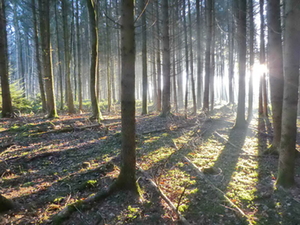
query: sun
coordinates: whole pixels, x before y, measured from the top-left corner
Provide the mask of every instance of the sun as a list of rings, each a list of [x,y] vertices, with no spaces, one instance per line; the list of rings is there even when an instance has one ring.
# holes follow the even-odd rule
[[[253,75],[256,76],[260,77],[261,76],[264,74],[267,74],[268,73],[268,69],[266,64],[255,63],[253,66]]]

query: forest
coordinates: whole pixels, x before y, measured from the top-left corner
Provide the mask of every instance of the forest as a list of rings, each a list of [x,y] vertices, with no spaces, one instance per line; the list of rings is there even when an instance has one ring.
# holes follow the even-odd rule
[[[78,224],[87,225],[122,224],[229,224],[274,224],[295,225],[300,223],[300,137],[297,131],[300,126],[299,70],[300,58],[300,0],[44,0],[0,0],[0,113],[0,224]]]

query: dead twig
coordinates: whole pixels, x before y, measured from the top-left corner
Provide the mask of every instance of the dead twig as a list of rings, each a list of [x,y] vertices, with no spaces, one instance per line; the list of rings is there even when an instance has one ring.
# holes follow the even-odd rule
[[[180,196],[177,204],[176,211],[179,212],[178,210],[181,202],[182,198],[183,197],[187,187],[188,187],[188,183],[187,182],[184,186],[184,188]]]
[[[142,169],[139,167],[138,166],[139,171],[141,171],[149,181],[150,183],[156,190],[160,195],[162,198],[169,206],[174,212],[177,216],[180,221],[184,224],[186,225],[190,225],[190,224],[181,214],[171,201],[163,192],[158,186],[151,178],[147,173],[147,172]]]

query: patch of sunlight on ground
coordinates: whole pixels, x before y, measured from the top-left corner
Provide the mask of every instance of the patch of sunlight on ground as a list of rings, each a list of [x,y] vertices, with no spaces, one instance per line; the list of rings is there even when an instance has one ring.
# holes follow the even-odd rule
[[[213,166],[215,162],[218,158],[219,154],[225,146],[213,137],[211,137],[200,145],[187,155],[190,160],[198,166],[201,167]]]
[[[245,142],[243,149],[245,151],[243,152],[244,156],[240,156],[236,165],[235,170],[227,187],[226,195],[236,203],[239,207],[244,208],[248,207],[248,210],[256,196],[257,187],[258,179],[258,170],[257,172],[259,166],[258,162],[258,158],[254,156],[258,155],[257,147],[253,137],[247,136]],[[252,215],[252,212],[244,212],[247,214]],[[246,156],[248,154],[253,156],[253,157]]]
[[[176,151],[176,149],[174,148],[167,147],[163,146],[165,147],[161,147],[149,153],[144,155],[141,157],[140,158],[141,163],[140,164],[144,170],[147,170],[151,168],[154,164],[164,160],[166,159]]]

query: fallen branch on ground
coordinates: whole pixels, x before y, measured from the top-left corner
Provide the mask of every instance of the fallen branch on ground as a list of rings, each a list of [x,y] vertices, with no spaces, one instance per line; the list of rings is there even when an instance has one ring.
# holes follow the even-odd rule
[[[151,178],[147,173],[147,172],[142,169],[138,167],[139,171],[143,173],[147,178],[150,182],[150,183],[156,190],[160,195],[162,198],[169,206],[174,212],[177,216],[180,221],[184,224],[186,225],[190,225],[190,224],[181,214],[170,200],[157,185]]]
[[[59,129],[47,131],[48,132],[44,132],[31,135],[31,136],[43,134],[59,133],[70,132],[77,131],[81,131],[86,129],[100,127],[103,125],[101,124],[94,124],[90,125],[77,127],[74,127],[72,126]]]
[[[105,190],[97,193],[97,194],[89,196],[89,197],[84,200],[79,200],[73,203],[68,205],[61,211],[58,214],[54,215],[51,221],[54,224],[61,224],[62,222],[63,221],[69,218],[73,212],[83,209],[85,210],[91,208],[93,203],[97,201],[100,201],[104,199],[110,195],[116,190],[112,188],[109,188]]]
[[[241,148],[243,147],[240,147],[234,144],[227,139],[222,136],[216,131],[214,133],[219,137],[235,148],[239,150],[243,149]]]

